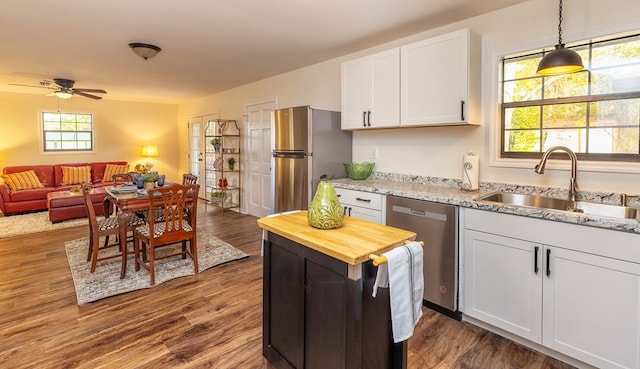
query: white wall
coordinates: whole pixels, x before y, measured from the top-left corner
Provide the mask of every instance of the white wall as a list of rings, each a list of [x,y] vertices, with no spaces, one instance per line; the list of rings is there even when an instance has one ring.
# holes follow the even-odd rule
[[[7,166],[124,160],[131,164],[131,170],[136,164],[147,162],[139,156],[142,144],[156,144],[159,148],[159,157],[154,158],[155,170],[167,175],[167,179],[171,181],[181,180],[179,168],[179,145],[175,138],[178,132],[176,125],[178,107],[174,104],[165,104],[124,101],[106,99],[98,101],[81,97],[64,100],[37,94],[29,94],[0,92],[0,168]],[[41,111],[56,111],[93,114],[95,153],[41,153],[41,128],[39,115]]]
[[[354,161],[368,161],[373,147],[377,147],[379,154],[376,164],[376,171],[454,178],[460,178],[462,155],[470,150],[479,151],[481,160],[480,180],[546,186],[566,186],[568,182],[568,163],[550,163],[544,176],[533,173],[534,161],[509,162],[497,160],[496,151],[491,149],[491,144],[499,126],[497,80],[498,59],[502,55],[554,45],[557,41],[558,4],[557,0],[532,0],[515,6],[398,40],[390,43],[270,78],[184,104],[179,107],[181,153],[187,153],[186,123],[189,116],[220,112],[222,118],[243,120],[244,105],[276,98],[279,107],[307,105],[317,108],[340,110],[340,63],[353,58],[462,28],[468,27],[483,37],[482,94],[482,125],[478,127],[443,127],[358,131],[354,133]],[[640,2],[635,0],[566,0],[564,4],[563,40],[567,43],[629,30],[640,30]],[[640,173],[640,165],[630,165],[616,173],[598,171],[596,166],[581,161],[578,166],[579,172],[578,182],[581,189],[640,193]],[[188,168],[185,154],[180,164],[183,171]]]

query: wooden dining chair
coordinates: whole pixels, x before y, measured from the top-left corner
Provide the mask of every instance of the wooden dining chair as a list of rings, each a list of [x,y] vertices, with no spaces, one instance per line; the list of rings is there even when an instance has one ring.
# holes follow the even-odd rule
[[[155,285],[155,261],[181,255],[184,260],[189,254],[194,264],[194,272],[198,273],[196,226],[197,204],[199,185],[186,185],[174,184],[166,187],[148,190],[150,215],[145,224],[137,228],[134,234],[135,271],[139,271],[141,265],[150,272],[151,285]],[[156,248],[181,242],[182,246],[180,251],[160,256],[156,255]],[[156,216],[156,211],[162,211],[163,215],[160,221]],[[185,207],[188,211],[184,211]]]
[[[129,173],[124,173],[116,174],[112,175],[113,185],[114,187],[125,184],[125,183],[129,183],[133,181],[133,175],[137,173],[133,172],[127,172]]]
[[[185,185],[192,185],[197,184],[198,177],[195,175],[191,173],[184,173],[183,175],[183,179],[182,184]]]
[[[118,257],[122,258],[122,250],[116,253],[107,253],[106,249],[120,245],[120,242],[109,244],[106,239],[103,247],[100,247],[100,237],[107,237],[111,235],[118,235],[119,231],[119,227],[117,217],[106,217],[98,220],[92,203],[87,185],[83,182],[82,191],[88,219],[90,234],[87,261],[91,261],[91,273],[95,273],[97,262]],[[143,220],[135,215],[131,215],[127,225],[127,232],[131,232],[138,226],[144,224]],[[125,264],[122,265],[123,270],[121,275],[124,275],[124,270]],[[105,256],[100,256],[101,251]],[[119,237],[114,237],[117,241]]]

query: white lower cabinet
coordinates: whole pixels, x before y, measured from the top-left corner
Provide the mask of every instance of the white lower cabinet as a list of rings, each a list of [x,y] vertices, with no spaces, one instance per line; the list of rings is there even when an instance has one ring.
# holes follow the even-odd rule
[[[536,274],[533,266],[535,257],[534,252],[536,246],[529,242],[471,230],[464,230],[465,277],[464,282],[465,296],[465,314],[532,341],[540,343],[542,335],[542,281],[540,277],[541,270]]]
[[[541,345],[599,368],[640,368],[640,250],[640,235],[470,209],[464,209],[464,227],[462,234],[464,249],[463,281],[464,299],[464,314]]]
[[[345,215],[354,217],[370,221],[381,224],[386,224],[386,219],[385,213],[386,205],[386,196],[379,194],[362,191],[339,188],[336,188],[336,193],[340,202],[344,209]]]

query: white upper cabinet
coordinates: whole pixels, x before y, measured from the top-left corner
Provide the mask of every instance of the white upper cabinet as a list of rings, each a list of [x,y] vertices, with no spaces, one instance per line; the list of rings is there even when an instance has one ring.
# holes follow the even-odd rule
[[[341,125],[342,129],[359,129],[393,127],[399,126],[400,81],[400,50],[397,48],[343,63],[341,71],[342,83],[342,103]]]
[[[342,112],[342,129],[348,130],[441,125],[480,125],[481,38],[468,29],[453,32],[343,63],[341,68],[342,94],[341,98]]]
[[[458,125],[480,125],[481,38],[466,28],[458,31],[435,37],[401,47],[401,126]]]

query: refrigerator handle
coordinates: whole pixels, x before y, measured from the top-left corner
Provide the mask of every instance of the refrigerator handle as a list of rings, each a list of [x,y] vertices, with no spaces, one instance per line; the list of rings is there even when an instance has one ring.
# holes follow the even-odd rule
[[[367,114],[367,126],[371,127],[369,126],[371,126],[370,121],[371,111],[368,111]]]
[[[366,115],[367,115],[366,111],[363,111],[363,116],[362,120],[363,124],[363,127],[366,127],[367,126],[366,121]]]
[[[272,155],[275,158],[285,158],[298,159],[302,159],[306,156],[311,156],[311,154],[309,154],[302,152],[280,153],[282,152],[273,152]]]

